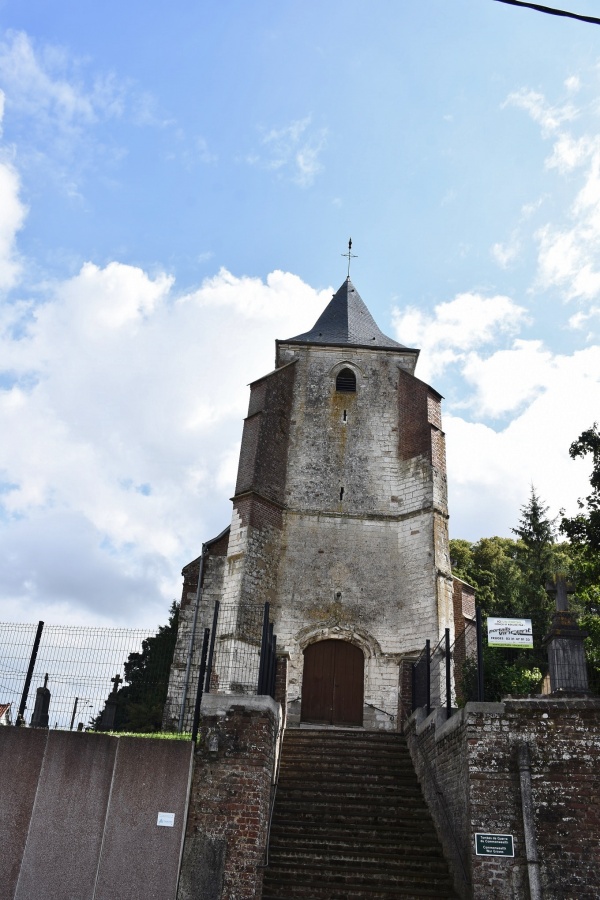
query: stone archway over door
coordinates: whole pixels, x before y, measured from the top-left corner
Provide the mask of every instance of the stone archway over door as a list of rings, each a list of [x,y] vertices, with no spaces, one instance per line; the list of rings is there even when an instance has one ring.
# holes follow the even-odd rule
[[[347,726],[361,726],[363,722],[364,660],[363,650],[353,644],[340,640],[324,640],[310,645],[304,651],[301,721],[316,724]]]

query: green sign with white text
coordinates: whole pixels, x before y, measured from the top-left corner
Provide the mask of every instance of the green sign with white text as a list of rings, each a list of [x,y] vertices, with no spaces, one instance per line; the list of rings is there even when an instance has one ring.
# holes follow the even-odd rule
[[[476,855],[487,856],[495,856],[514,857],[513,835],[475,833],[475,843]]]

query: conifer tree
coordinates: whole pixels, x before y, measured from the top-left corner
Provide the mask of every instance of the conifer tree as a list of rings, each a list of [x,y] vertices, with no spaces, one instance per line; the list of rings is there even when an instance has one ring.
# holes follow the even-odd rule
[[[540,499],[532,484],[529,501],[522,508],[518,527],[511,529],[519,539],[516,560],[522,574],[521,614],[532,619],[535,650],[540,651],[542,640],[549,628],[553,609],[553,603],[546,590],[547,585],[552,579],[556,569],[555,552],[555,522],[547,516],[549,508]]]
[[[170,609],[168,624],[159,628],[156,634],[143,640],[141,652],[131,653],[124,665],[124,684],[116,693],[117,705],[114,726],[114,731],[128,731],[140,733],[158,732],[162,730],[163,711],[167,696],[169,675],[177,636],[179,606],[174,600]],[[100,729],[101,714],[92,723],[93,729]]]

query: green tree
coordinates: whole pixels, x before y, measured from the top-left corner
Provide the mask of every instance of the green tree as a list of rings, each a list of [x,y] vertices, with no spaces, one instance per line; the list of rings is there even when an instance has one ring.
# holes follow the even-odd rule
[[[570,446],[569,453],[572,459],[592,457],[592,472],[590,478],[591,490],[587,497],[578,499],[579,513],[573,517],[561,516],[560,531],[570,540],[572,547],[572,558],[579,598],[588,611],[600,609],[600,432],[596,422],[592,427],[584,431]]]
[[[560,531],[570,539],[571,568],[576,586],[575,606],[580,611],[580,626],[589,633],[585,643],[590,685],[595,691],[600,691],[600,429],[595,422],[592,427],[582,432],[569,448],[569,453],[572,459],[592,457],[592,471],[590,477],[590,492],[587,497],[578,499],[579,513],[573,517],[561,516]]]
[[[164,706],[166,702],[169,676],[177,635],[179,608],[174,600],[170,608],[168,625],[159,627],[157,634],[142,641],[142,651],[130,654],[124,665],[124,684],[117,692],[117,705],[115,717],[114,730],[142,733],[149,733],[161,731]],[[101,714],[93,723],[94,728],[99,729]]]
[[[543,637],[548,633],[554,603],[546,591],[546,585],[556,570],[557,560],[563,556],[556,544],[554,523],[548,516],[548,510],[532,487],[528,502],[521,508],[519,523],[512,531],[518,539],[496,537],[484,538],[473,544],[462,540],[450,542],[454,574],[475,586],[478,605],[483,609],[484,627],[489,615],[531,618],[534,637],[534,650],[489,647],[484,639],[485,690],[487,699],[499,699],[507,694],[521,694],[536,691],[547,669],[547,655],[542,645]],[[465,684],[473,676],[467,671],[465,675]]]
[[[531,618],[532,622],[535,655],[542,665],[545,658],[542,649],[542,638],[547,634],[551,621],[553,609],[553,602],[546,589],[548,583],[552,581],[557,569],[558,561],[555,545],[555,523],[547,515],[549,508],[543,504],[532,485],[528,503],[521,508],[521,515],[518,527],[511,529],[519,538],[517,549],[516,560],[522,575],[521,583],[520,604],[521,615]]]

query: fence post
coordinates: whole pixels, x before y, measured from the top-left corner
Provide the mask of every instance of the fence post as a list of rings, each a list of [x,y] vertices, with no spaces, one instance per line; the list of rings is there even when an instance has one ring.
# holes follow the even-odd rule
[[[212,674],[215,640],[220,605],[220,601],[216,600],[215,603],[213,619],[212,630],[210,637],[210,647],[208,653],[208,662],[206,668],[206,677],[204,691],[209,694],[210,690],[210,683]]]
[[[482,622],[481,609],[478,605],[476,608],[476,631],[477,653],[477,674],[478,678],[477,683],[478,702],[484,702],[484,675],[483,652],[482,627]]]
[[[446,675],[446,706],[447,718],[450,718],[452,706],[451,705],[451,672],[450,635],[450,628],[445,628],[445,639]]]
[[[277,635],[273,634],[273,645],[271,651],[271,657],[272,661],[271,668],[271,683],[269,692],[274,701],[275,697],[275,691],[277,687]]]
[[[204,562],[206,554],[206,544],[202,543],[202,548],[199,566],[198,583],[196,593],[193,620],[191,634],[186,663],[186,668],[183,693],[178,724],[178,732],[181,733],[183,729],[186,702],[189,684],[195,639],[200,602],[202,595],[202,585],[204,566]]]
[[[68,730],[72,731],[74,726],[75,717],[76,715],[79,698],[79,697],[76,696],[74,702],[71,719],[70,722],[70,729]]]
[[[267,687],[266,693],[274,699],[276,674],[276,649],[277,637],[273,632],[274,625],[270,624],[269,631],[270,642],[269,647],[269,669]]]
[[[431,678],[430,641],[428,638],[426,641],[426,680],[427,698],[426,711],[428,717],[431,710]]]
[[[39,621],[30,659],[18,712],[15,723],[15,727],[24,724],[24,715],[27,703],[28,695],[36,660],[44,624],[44,621]]]
[[[264,608],[261,643],[257,689],[257,694],[260,695],[266,693],[268,663],[269,653],[269,626],[270,604],[265,601]]]
[[[203,693],[203,684],[205,675],[209,640],[210,634],[210,630],[205,627],[202,649],[200,666],[197,691],[195,703],[192,731],[192,741],[195,745],[197,739],[199,723],[201,702]]]

